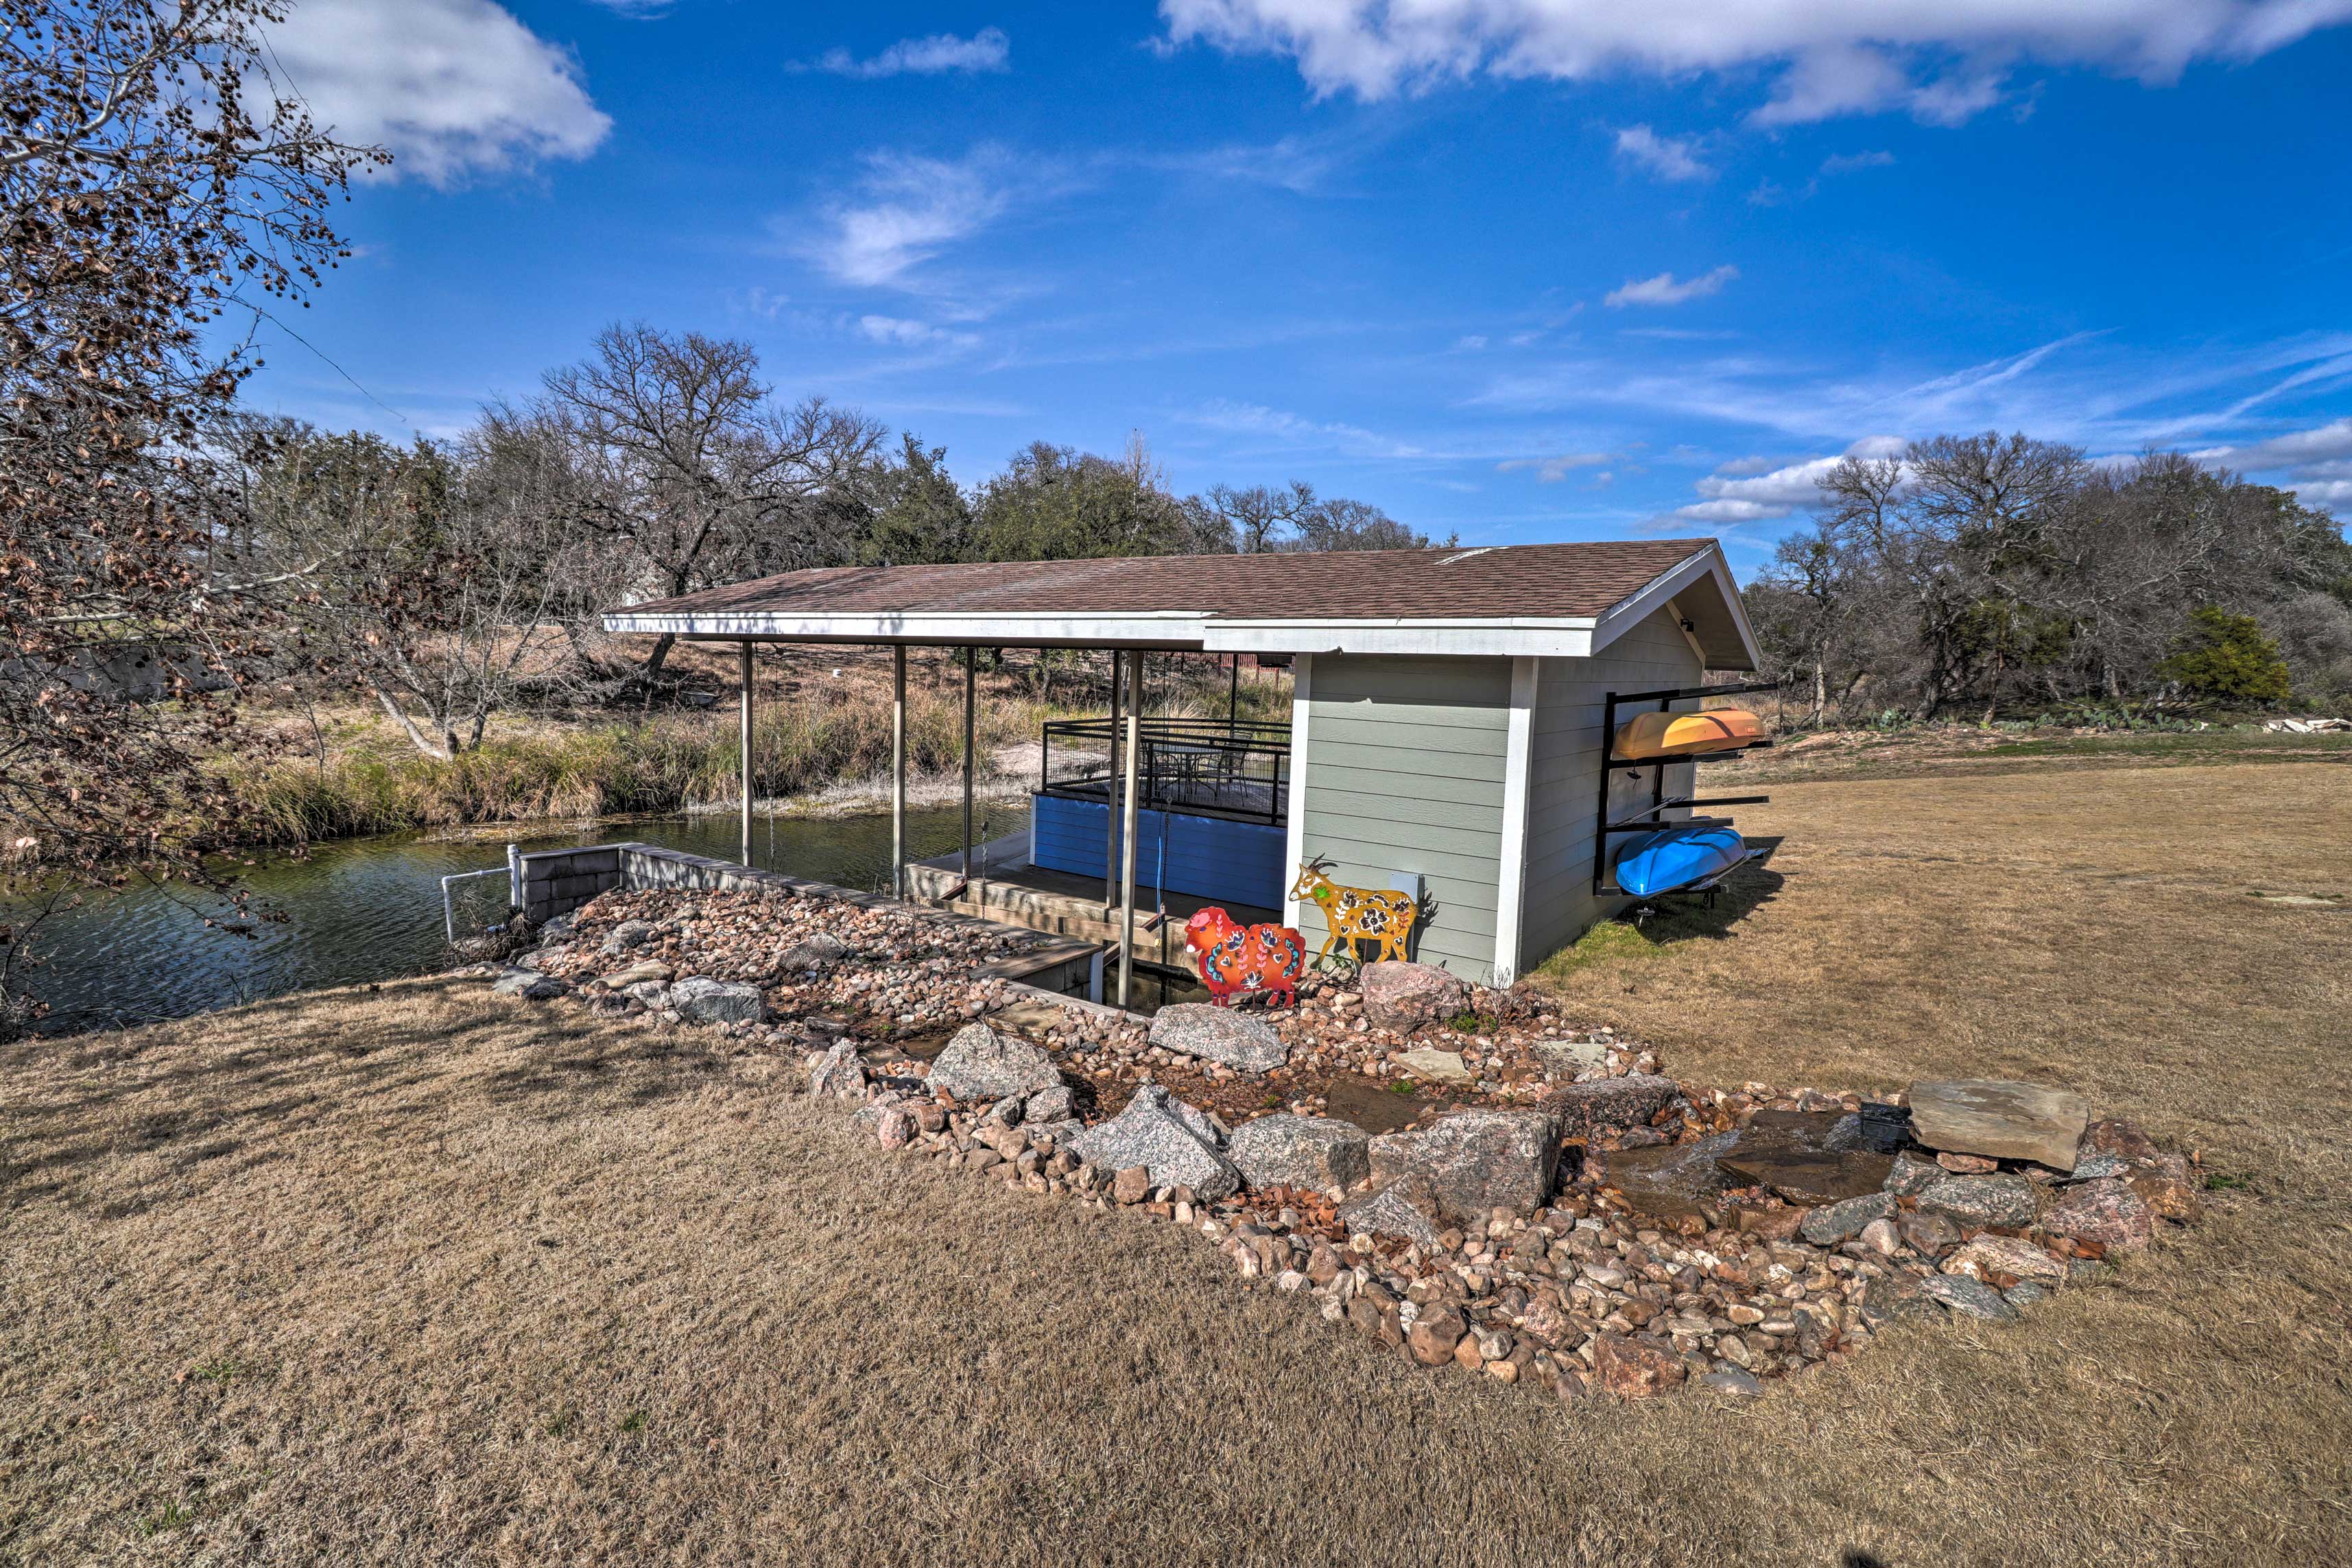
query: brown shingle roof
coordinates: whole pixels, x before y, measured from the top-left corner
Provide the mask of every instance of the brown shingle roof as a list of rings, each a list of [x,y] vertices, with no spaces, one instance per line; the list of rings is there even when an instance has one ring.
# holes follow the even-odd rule
[[[1470,549],[1129,558],[821,569],[791,573],[629,607],[623,615],[1128,615],[1177,612],[1244,619],[1574,617],[1599,616],[1715,542],[1705,539],[1561,543]]]

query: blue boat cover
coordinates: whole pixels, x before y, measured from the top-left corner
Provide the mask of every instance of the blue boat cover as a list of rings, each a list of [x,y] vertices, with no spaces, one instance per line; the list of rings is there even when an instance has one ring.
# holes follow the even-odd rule
[[[1717,875],[1738,864],[1746,856],[1746,842],[1735,829],[1721,826],[1676,826],[1626,838],[1616,855],[1614,872],[1618,886],[1630,895],[1649,896],[1686,887]]]

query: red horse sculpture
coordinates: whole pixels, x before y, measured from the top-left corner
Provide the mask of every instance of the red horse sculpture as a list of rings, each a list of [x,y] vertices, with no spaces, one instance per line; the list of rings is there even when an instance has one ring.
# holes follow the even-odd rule
[[[1185,925],[1185,943],[1197,954],[1200,972],[1216,1006],[1229,1005],[1234,996],[1264,993],[1271,1005],[1296,1006],[1297,985],[1305,965],[1304,939],[1297,930],[1268,923],[1242,927],[1223,908],[1206,907],[1196,912]]]

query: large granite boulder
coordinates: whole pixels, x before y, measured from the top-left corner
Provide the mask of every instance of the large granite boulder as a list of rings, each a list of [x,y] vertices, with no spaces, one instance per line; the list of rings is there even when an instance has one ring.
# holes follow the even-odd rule
[[[2069,1091],[2031,1083],[2004,1080],[1939,1080],[1913,1083],[1908,1092],[1913,1136],[1926,1147],[1998,1159],[2031,1161],[2062,1172],[2072,1172],[2090,1118],[2086,1101]]]
[[[1818,1247],[1831,1247],[1856,1237],[1873,1222],[1889,1217],[1895,1212],[1896,1201],[1893,1194],[1878,1192],[1840,1201],[1810,1211],[1800,1224],[1798,1232],[1805,1241]]]
[[[776,971],[800,973],[821,969],[838,962],[851,952],[846,943],[828,933],[818,932],[794,943],[777,956],[773,965]]]
[[[1165,1050],[1216,1061],[1244,1073],[1262,1074],[1286,1063],[1290,1048],[1273,1026],[1262,1019],[1230,1008],[1203,1004],[1179,1004],[1160,1008],[1150,1028],[1150,1044]]]
[[[1564,1135],[1574,1141],[1588,1137],[1596,1127],[1644,1127],[1675,1099],[1679,1088],[1672,1079],[1652,1074],[1633,1074],[1563,1086],[1553,1093],[1549,1102]]]
[[[1225,1152],[1253,1189],[1280,1184],[1319,1191],[1349,1188],[1370,1175],[1368,1136],[1352,1123],[1328,1117],[1306,1117],[1285,1112],[1244,1122],[1234,1131]]]
[[[934,1091],[944,1089],[961,1101],[996,1100],[1050,1089],[1061,1082],[1059,1072],[1047,1051],[1016,1037],[1000,1033],[983,1023],[974,1022],[959,1030],[933,1063],[927,1081]]]
[[[2109,1250],[2128,1250],[2144,1246],[2154,1237],[2155,1214],[2126,1181],[2110,1177],[2067,1187],[2042,1223],[2048,1231]]]
[[[1394,1237],[1432,1247],[1440,1239],[1437,1202],[1428,1181],[1416,1176],[1404,1176],[1339,1205],[1335,1215],[1350,1235],[1370,1234]]]
[[[1542,1206],[1550,1195],[1560,1147],[1551,1115],[1542,1110],[1473,1109],[1454,1112],[1421,1131],[1390,1134],[1370,1140],[1371,1173],[1377,1181],[1414,1174],[1428,1181],[1442,1214],[1463,1224],[1484,1223],[1497,1206],[1525,1215]]]
[[[507,971],[493,984],[492,990],[498,994],[519,996],[526,1000],[538,1001],[549,1000],[565,994],[570,988],[562,980],[530,969],[519,968]]]
[[[1966,1226],[2021,1229],[2034,1223],[2037,1205],[2033,1184],[2025,1176],[2011,1174],[1948,1176],[1928,1185],[1916,1197],[1920,1210],[1942,1214]]]
[[[1423,1083],[1440,1086],[1465,1085],[1475,1081],[1475,1076],[1466,1065],[1460,1052],[1441,1050],[1433,1047],[1422,1047],[1401,1053],[1394,1058],[1395,1063],[1412,1077]]]
[[[667,1005],[691,1023],[710,1025],[761,1021],[766,1010],[759,988],[747,983],[723,981],[706,976],[689,976],[673,983],[667,994]]]
[[[809,1091],[814,1096],[863,1102],[870,1078],[855,1039],[845,1037],[835,1042],[809,1074]]]
[[[1596,1389],[1623,1399],[1649,1398],[1665,1392],[1682,1383],[1687,1375],[1686,1364],[1664,1344],[1604,1332],[1594,1341],[1593,1372]]]
[[[624,954],[646,944],[653,937],[654,928],[651,922],[639,919],[629,919],[617,923],[607,935],[602,946],[602,952],[607,955]]]
[[[1434,965],[1399,961],[1381,961],[1363,965],[1360,975],[1365,1015],[1374,1026],[1406,1033],[1420,1026],[1451,1019],[1467,1009],[1470,994],[1468,986],[1444,969]]]
[[[1241,1171],[1214,1146],[1214,1127],[1195,1109],[1172,1099],[1161,1085],[1143,1084],[1119,1116],[1072,1136],[1065,1146],[1082,1162],[1112,1171],[1147,1167],[1153,1186],[1188,1186],[1199,1199],[1212,1201],[1230,1195],[1243,1185]]]

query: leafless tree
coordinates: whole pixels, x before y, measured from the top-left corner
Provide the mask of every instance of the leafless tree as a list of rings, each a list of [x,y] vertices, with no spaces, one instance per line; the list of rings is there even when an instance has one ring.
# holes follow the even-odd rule
[[[845,560],[854,543],[828,526],[824,501],[866,481],[884,434],[879,426],[814,395],[787,407],[774,403],[751,344],[693,333],[669,334],[641,324],[611,327],[599,334],[591,358],[549,374],[532,416],[563,435],[572,472],[564,489],[583,526],[625,547],[624,569],[629,591],[677,595],[757,571],[782,571]],[[649,651],[643,674],[656,678],[676,640],[664,635]]]
[[[223,549],[220,499],[194,455],[200,429],[257,363],[239,342],[215,352],[215,323],[300,299],[342,252],[326,215],[353,170],[385,155],[338,142],[270,73],[263,29],[285,15],[279,0],[0,0],[0,867],[102,884],[138,875],[182,876],[218,885],[202,855],[226,814],[197,759],[226,729],[225,700],[263,652],[269,626],[233,552]],[[111,678],[108,668],[131,649],[151,656],[173,703]],[[0,974],[15,973],[26,930],[0,928]]]

